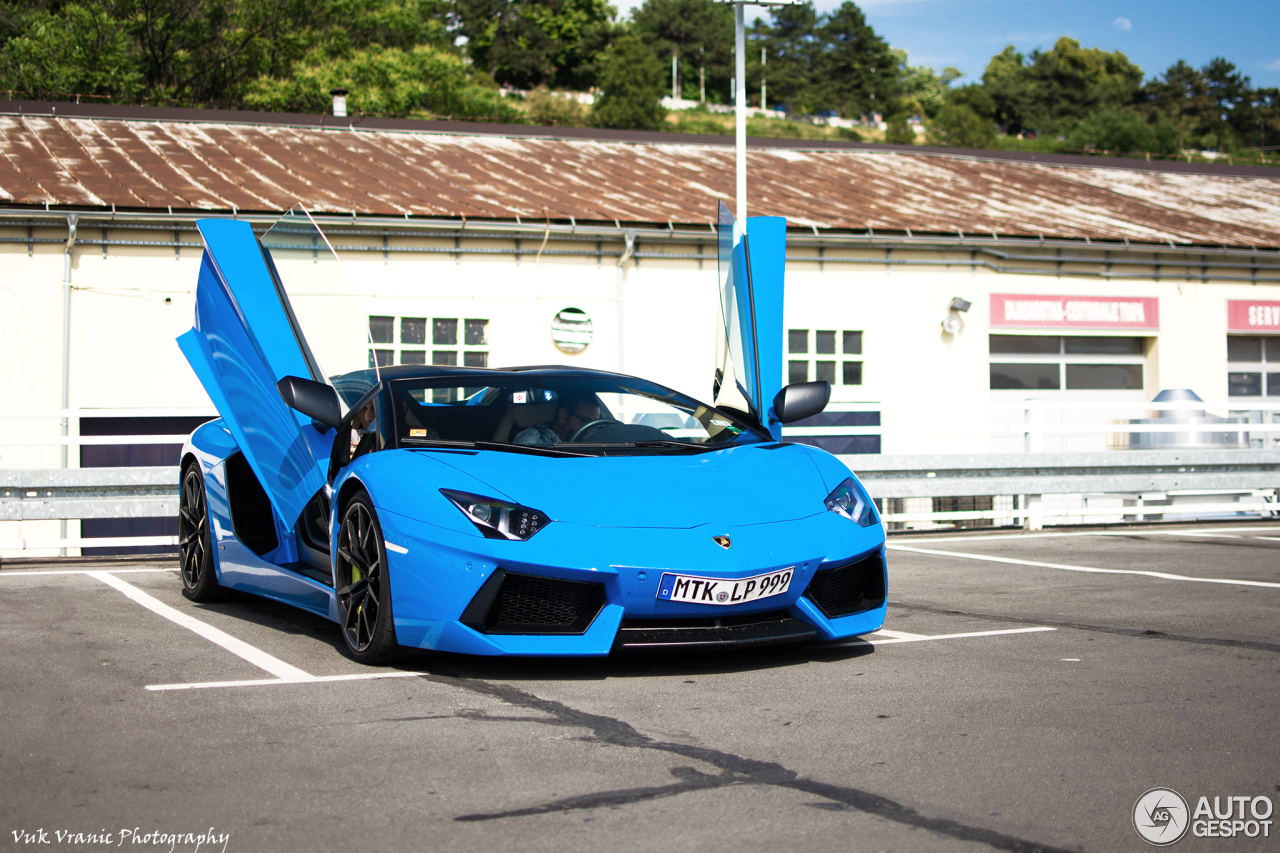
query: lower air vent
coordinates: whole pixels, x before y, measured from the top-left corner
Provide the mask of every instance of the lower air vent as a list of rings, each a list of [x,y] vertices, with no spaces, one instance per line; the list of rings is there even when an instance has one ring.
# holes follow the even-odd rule
[[[604,584],[572,581],[512,573],[499,569],[486,582],[464,612],[460,621],[478,631],[493,634],[581,634],[587,630],[604,604]]]
[[[711,648],[726,648],[754,645],[767,645],[808,640],[816,636],[816,628],[794,618],[786,609],[744,615],[649,619],[623,619],[614,646],[614,651],[654,651],[666,649]]]
[[[829,618],[833,618],[871,610],[884,604],[886,596],[886,584],[884,564],[881,554],[877,552],[858,561],[817,571],[804,594]]]

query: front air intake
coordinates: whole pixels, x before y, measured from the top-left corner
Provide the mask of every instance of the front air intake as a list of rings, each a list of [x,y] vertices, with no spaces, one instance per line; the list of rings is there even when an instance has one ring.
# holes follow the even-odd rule
[[[601,609],[605,600],[603,584],[572,581],[513,573],[498,568],[486,582],[465,610],[460,620],[465,625],[483,633],[494,634],[580,634],[585,632]]]
[[[821,569],[815,573],[804,594],[811,601],[829,618],[849,615],[874,609],[883,605],[886,597],[886,583],[884,562],[880,551],[856,561]]]

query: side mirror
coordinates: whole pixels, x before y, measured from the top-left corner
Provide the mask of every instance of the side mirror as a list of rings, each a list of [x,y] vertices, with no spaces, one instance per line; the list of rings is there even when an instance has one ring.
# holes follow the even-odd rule
[[[332,386],[319,382],[294,376],[286,376],[277,383],[277,389],[285,403],[290,407],[310,417],[315,421],[327,427],[337,427],[342,421],[341,405],[337,392]]]
[[[831,384],[824,380],[814,382],[794,383],[783,387],[775,397],[773,403],[773,410],[776,421],[787,424],[806,419],[822,412],[829,401],[831,393]]]

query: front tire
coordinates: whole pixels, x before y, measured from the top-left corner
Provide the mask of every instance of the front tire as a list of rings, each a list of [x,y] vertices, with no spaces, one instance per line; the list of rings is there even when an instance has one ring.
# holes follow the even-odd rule
[[[373,505],[367,493],[361,492],[352,498],[343,511],[337,539],[336,577],[339,620],[344,640],[356,661],[370,665],[385,665],[399,658],[403,650],[398,646],[394,629],[386,554],[381,531]]]
[[[179,527],[180,572],[183,583],[183,596],[199,603],[211,603],[225,599],[225,590],[218,584],[214,563],[206,492],[199,464],[193,462],[184,469],[180,488]]]

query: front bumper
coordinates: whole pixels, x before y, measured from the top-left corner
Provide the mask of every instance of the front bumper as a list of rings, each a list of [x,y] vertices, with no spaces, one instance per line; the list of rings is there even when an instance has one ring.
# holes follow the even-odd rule
[[[798,520],[733,528],[722,525],[677,529],[610,528],[554,522],[527,542],[495,540],[467,535],[381,510],[380,519],[389,548],[388,555],[397,640],[404,646],[481,655],[600,656],[621,649],[755,645],[810,639],[840,640],[880,629],[885,615],[884,531],[880,525],[865,529],[829,512]],[[794,576],[788,592],[744,604],[724,606],[658,600],[655,590],[664,571],[733,580],[793,567]],[[538,589],[536,600],[506,601],[503,613],[534,613],[552,621],[558,605],[555,581],[561,581],[562,598],[592,608],[585,618],[522,625],[505,622],[498,616],[505,584],[517,584],[526,598]],[[725,550],[712,537],[728,535],[733,545]]]

